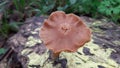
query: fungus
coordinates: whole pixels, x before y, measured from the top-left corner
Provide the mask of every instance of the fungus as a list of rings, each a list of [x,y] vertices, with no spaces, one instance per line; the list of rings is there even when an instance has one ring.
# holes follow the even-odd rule
[[[64,51],[69,52],[73,52],[77,51],[78,48],[82,46],[87,42],[90,41],[91,35],[91,31],[83,22],[79,17],[74,14],[70,13],[72,14],[66,14],[62,11],[55,11],[57,12],[53,12],[48,18],[48,19],[45,20],[41,28],[40,33],[40,37],[41,39],[48,49],[52,50],[55,57],[58,57],[60,53],[60,52]]]

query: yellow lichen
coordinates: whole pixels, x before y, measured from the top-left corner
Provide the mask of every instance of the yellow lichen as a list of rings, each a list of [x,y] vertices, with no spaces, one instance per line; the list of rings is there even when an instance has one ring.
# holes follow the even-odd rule
[[[22,50],[21,55],[25,55],[31,52],[33,49],[25,48],[27,49]]]
[[[45,54],[40,55],[34,52],[28,55],[29,60],[28,65],[29,68],[30,66],[31,65],[38,65],[43,66],[45,62],[48,58],[49,57],[48,50],[44,53]]]
[[[35,46],[36,43],[41,43],[43,42],[39,39],[36,39],[31,36],[27,38],[29,39],[28,40],[25,45],[26,47],[30,47]]]
[[[110,55],[113,50],[114,52],[114,49],[108,48],[109,49],[104,49],[98,46],[98,45],[92,42],[95,40],[92,40],[84,46],[85,47],[89,48],[90,49],[90,53],[95,54],[93,56],[87,55],[86,55],[81,51],[83,51],[83,47],[80,48],[79,47],[78,52],[83,53],[81,55],[76,52],[77,53],[71,53],[63,52],[59,55],[63,57],[61,58],[66,58],[68,62],[67,63],[68,68],[92,68],[90,67],[94,68],[98,68],[98,65],[104,66],[106,68],[116,68],[120,66],[115,62],[115,61],[110,58]]]

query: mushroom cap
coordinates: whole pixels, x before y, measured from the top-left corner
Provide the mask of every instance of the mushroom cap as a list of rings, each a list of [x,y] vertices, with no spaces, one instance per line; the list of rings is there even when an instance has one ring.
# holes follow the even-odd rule
[[[80,47],[84,45],[86,42],[90,41],[91,35],[91,31],[83,22],[79,17],[71,13],[72,14],[66,14],[62,11],[55,11],[57,12],[53,12],[49,17],[49,18],[45,20],[41,28],[40,33],[40,37],[43,42],[46,46],[47,48],[53,51],[53,53],[60,53],[61,51],[74,52]]]

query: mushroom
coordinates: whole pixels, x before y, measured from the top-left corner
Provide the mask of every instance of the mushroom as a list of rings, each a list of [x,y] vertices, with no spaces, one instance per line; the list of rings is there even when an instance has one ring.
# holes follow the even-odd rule
[[[91,37],[91,32],[90,28],[87,27],[86,24],[84,24],[82,20],[77,15],[70,13],[71,14],[66,14],[62,11],[56,11],[52,13],[48,18],[48,19],[45,20],[41,28],[40,33],[40,37],[43,42],[46,46],[47,48],[53,51],[54,57],[58,57],[61,51],[62,53],[62,51],[69,52],[73,52],[77,51],[77,49],[84,45],[86,42],[90,41]]]

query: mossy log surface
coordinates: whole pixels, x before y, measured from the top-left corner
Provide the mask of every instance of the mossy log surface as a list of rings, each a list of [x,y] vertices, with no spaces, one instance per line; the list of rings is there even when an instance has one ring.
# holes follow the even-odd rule
[[[21,28],[17,34],[16,34],[8,40],[8,43],[11,47],[17,54],[17,57],[22,64],[23,68],[31,68],[35,67],[40,68],[64,68],[62,67],[69,68],[120,68],[120,27],[111,22],[108,22],[104,19],[97,20],[86,17],[81,17],[84,21],[92,30],[92,40],[84,45],[84,46],[78,49],[77,52],[72,53],[62,52],[59,57],[59,59],[65,59],[68,61],[62,60],[58,60],[58,63],[55,64],[53,60],[51,58],[51,53],[45,46],[42,42],[39,36],[39,31],[42,24],[45,18],[47,18],[48,17],[44,17],[40,16],[42,17],[34,17],[27,20],[23,26],[21,26]]]

